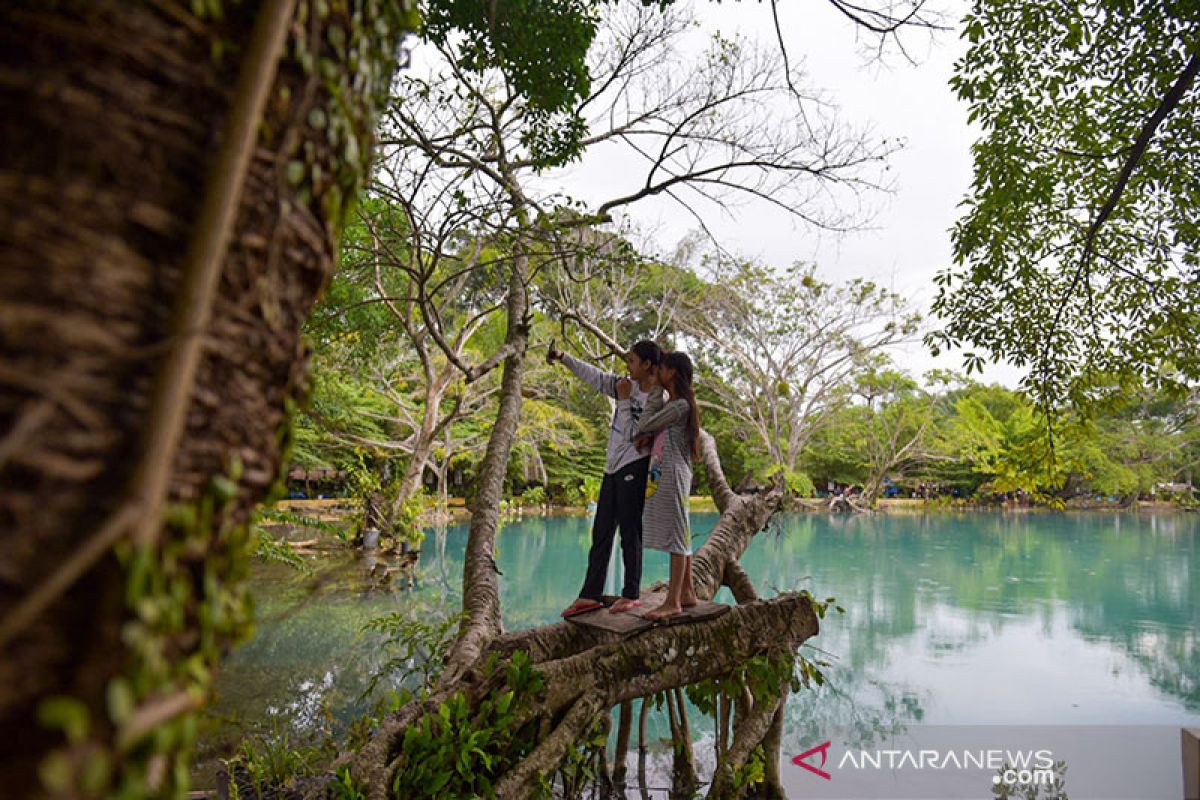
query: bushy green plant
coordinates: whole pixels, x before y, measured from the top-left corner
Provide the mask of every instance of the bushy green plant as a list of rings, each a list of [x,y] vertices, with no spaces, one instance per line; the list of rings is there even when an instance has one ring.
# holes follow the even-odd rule
[[[243,740],[236,756],[224,762],[229,782],[228,788],[230,797],[237,797],[243,800],[260,800],[275,796],[277,788],[287,785],[297,778],[318,774],[333,757],[332,742],[327,740],[319,744],[294,745],[287,730],[282,725],[274,724],[270,733]]]
[[[527,507],[543,506],[546,501],[546,495],[545,488],[540,485],[535,485],[527,488],[520,495],[519,500],[521,505]]]
[[[282,524],[312,530],[331,535],[344,543],[348,543],[354,534],[344,525],[331,523],[308,516],[277,508],[260,508],[255,513],[252,524],[252,532],[255,537],[255,555],[262,561],[284,563],[303,572],[311,572],[311,567],[287,543],[282,541],[264,527],[265,523]]]
[[[505,667],[504,685],[472,709],[465,692],[458,692],[440,705],[436,714],[430,714],[406,729],[400,749],[401,768],[397,771],[392,793],[397,797],[437,796],[454,797],[491,796],[494,792],[493,782],[532,751],[536,744],[539,724],[536,718],[518,727],[517,722],[523,709],[536,701],[544,689],[544,681],[525,652],[517,651]],[[494,657],[489,671],[498,669]]]
[[[335,778],[330,787],[335,800],[366,800],[365,792],[356,785],[350,773],[349,765],[344,765],[335,772]]]
[[[602,482],[602,478],[594,476],[589,476],[582,479],[580,488],[586,502],[593,503],[598,500]]]
[[[382,487],[381,478],[375,469],[369,464],[368,453],[360,448],[356,448],[354,452],[354,460],[347,468],[347,485],[353,498],[366,499],[381,491]]]
[[[563,488],[560,494],[560,502],[568,506],[582,506],[586,504],[586,498],[580,485],[576,484],[572,484]]]
[[[816,496],[816,489],[811,479],[806,473],[786,468],[782,464],[777,464],[768,469],[766,474],[768,478],[772,477],[777,474],[782,473],[786,490],[789,496],[807,498]]]
[[[417,548],[424,540],[425,534],[421,522],[423,516],[429,505],[429,499],[423,491],[415,494],[402,503],[397,514],[391,519],[392,525],[390,534],[397,544],[405,543]]]
[[[594,786],[600,772],[599,767],[600,755],[607,744],[609,728],[607,717],[598,722],[589,733],[569,746],[557,771],[561,790],[559,796],[566,798],[583,798],[588,787]],[[542,788],[548,797],[551,793]]]
[[[256,558],[265,562],[282,563],[301,572],[310,573],[312,568],[290,545],[274,536],[270,531],[256,525],[252,530],[254,541],[253,551]]]

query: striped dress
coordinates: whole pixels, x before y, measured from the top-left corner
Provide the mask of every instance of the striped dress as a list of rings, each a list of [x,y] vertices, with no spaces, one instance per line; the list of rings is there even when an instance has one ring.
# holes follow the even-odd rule
[[[646,500],[643,516],[643,542],[645,547],[678,555],[692,555],[688,507],[692,478],[692,459],[686,432],[689,409],[687,401],[680,398],[664,404],[663,391],[651,393],[639,422],[638,434],[665,431],[661,475],[656,492]]]

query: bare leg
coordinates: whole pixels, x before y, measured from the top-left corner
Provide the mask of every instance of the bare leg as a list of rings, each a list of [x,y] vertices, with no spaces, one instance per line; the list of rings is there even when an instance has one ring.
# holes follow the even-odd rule
[[[680,605],[684,608],[694,607],[697,603],[697,598],[695,592],[692,568],[693,557],[689,554],[685,559],[684,572],[681,584]]]
[[[649,619],[659,619],[676,615],[682,611],[681,600],[683,577],[686,567],[686,561],[688,557],[671,553],[670,558],[670,578],[667,596],[662,605],[646,614],[645,617]]]

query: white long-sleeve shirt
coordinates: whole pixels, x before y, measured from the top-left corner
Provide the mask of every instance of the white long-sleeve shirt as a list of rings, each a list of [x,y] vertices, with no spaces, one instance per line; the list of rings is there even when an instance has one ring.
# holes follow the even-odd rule
[[[611,426],[607,449],[605,473],[614,474],[636,460],[650,456],[648,452],[638,452],[634,443],[640,418],[651,393],[642,390],[638,382],[633,381],[631,394],[628,399],[622,400],[617,397],[616,384],[621,376],[601,370],[568,354],[563,354],[562,362],[581,380],[601,393],[617,401]],[[661,392],[661,387],[654,386],[650,392]]]

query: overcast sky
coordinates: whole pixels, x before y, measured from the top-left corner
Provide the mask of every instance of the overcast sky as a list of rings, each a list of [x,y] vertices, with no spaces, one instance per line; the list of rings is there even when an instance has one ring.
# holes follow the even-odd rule
[[[817,264],[820,275],[832,281],[854,276],[872,279],[909,297],[924,313],[934,295],[933,275],[950,264],[950,231],[971,181],[970,147],[976,136],[966,122],[967,108],[953,96],[948,85],[954,62],[965,50],[956,30],[931,36],[919,31],[904,38],[915,65],[893,51],[882,63],[865,51],[868,41],[828,3],[792,1],[779,3],[780,21],[790,60],[803,65],[806,86],[822,90],[840,107],[840,116],[849,124],[869,127],[879,136],[902,139],[906,145],[890,159],[894,194],[876,197],[878,211],[869,230],[835,236],[799,226],[792,217],[764,202],[741,206],[732,217],[712,214],[708,225],[727,250],[782,266],[798,260]],[[694,4],[705,33],[738,34],[778,48],[769,4],[745,1]],[[686,212],[666,199],[657,203],[639,203],[631,215],[641,228],[651,230],[661,246],[668,248],[698,225]],[[567,174],[569,193],[585,199],[618,167],[601,151]],[[960,369],[960,356],[933,359],[918,343],[895,355],[900,365],[917,375],[934,367]],[[989,368],[982,378],[1015,386],[1020,373],[1005,364]],[[947,24],[956,27],[965,6],[943,0]]]
[[[704,221],[726,251],[781,266],[800,261],[816,264],[819,275],[831,282],[862,276],[905,295],[925,317],[934,294],[933,275],[951,264],[950,230],[972,179],[970,147],[977,135],[967,124],[967,107],[954,97],[948,84],[955,62],[966,50],[956,28],[967,7],[963,0],[935,0],[952,30],[933,34],[913,30],[903,39],[913,64],[892,48],[882,59],[873,58],[876,39],[867,37],[829,3],[812,0],[784,0],[779,3],[780,24],[791,63],[804,69],[801,87],[819,90],[825,99],[837,105],[840,120],[857,128],[867,127],[878,137],[903,140],[904,146],[890,158],[887,177],[895,191],[872,198],[876,212],[868,229],[839,235],[817,231],[764,201],[740,205],[729,216],[709,208]],[[629,183],[644,179],[644,163],[615,143],[589,149],[581,163],[549,176],[550,187],[593,205],[638,187]],[[692,2],[701,27],[691,39],[699,53],[714,32],[755,40],[777,52],[778,44],[769,3],[749,0],[717,2]],[[628,213],[638,230],[651,236],[658,252],[672,253],[676,243],[698,227],[694,217],[664,195],[638,202]],[[934,367],[961,370],[961,354],[944,354],[935,360],[918,341],[893,354],[898,364],[916,377]],[[1021,373],[1005,364],[989,366],[979,379],[1015,387]],[[414,50],[413,69],[418,72],[431,66],[420,45]]]

